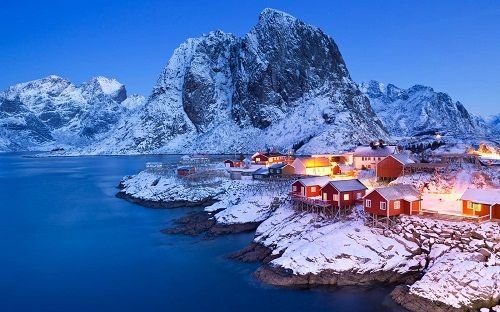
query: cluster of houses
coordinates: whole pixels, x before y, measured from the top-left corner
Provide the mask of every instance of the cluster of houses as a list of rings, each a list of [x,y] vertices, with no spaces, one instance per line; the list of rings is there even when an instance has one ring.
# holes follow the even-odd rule
[[[329,177],[305,177],[292,182],[290,195],[294,203],[300,207],[311,208],[329,208],[334,211],[338,209],[348,209],[358,203],[362,205],[367,216],[376,221],[390,220],[395,217],[403,214],[408,215],[422,214],[423,210],[421,193],[412,185],[400,184],[375,188],[370,191],[359,179],[350,179],[336,180]],[[470,216],[472,220],[500,220],[500,191],[496,189],[467,189],[460,198],[462,205],[462,215]]]
[[[313,155],[309,157],[295,157],[275,152],[258,152],[252,155],[251,159],[229,160],[224,161],[225,166],[237,171],[238,168],[247,168],[254,180],[262,180],[278,178],[284,178],[292,180],[290,196],[293,202],[300,207],[323,209],[338,210],[349,208],[358,203],[363,205],[366,215],[375,220],[388,220],[402,214],[410,215],[423,213],[421,193],[411,185],[400,184],[376,188],[370,190],[359,180],[355,178],[358,171],[369,169],[374,170],[378,180],[387,182],[392,181],[405,174],[419,172],[431,172],[438,173],[448,166],[447,161],[425,163],[417,162],[408,155],[400,152],[396,145],[386,145],[381,143],[368,146],[360,146],[352,152],[333,155]],[[462,214],[483,220],[490,219],[500,219],[500,190],[469,189],[461,196],[462,206]],[[454,155],[462,160],[467,154]]]
[[[275,152],[258,152],[251,156],[251,159],[243,158],[238,160],[234,159],[226,159],[224,162],[225,167],[236,170],[246,168],[246,169],[259,167],[252,172],[253,178],[258,180],[287,176],[336,176],[341,175],[354,176],[356,171],[367,169],[374,169],[377,176],[381,179],[393,180],[402,175],[406,172],[408,165],[416,163],[406,154],[400,154],[397,146],[380,144],[369,146],[360,146],[353,152],[349,152],[337,154],[318,155],[314,155],[307,157],[295,157]]]

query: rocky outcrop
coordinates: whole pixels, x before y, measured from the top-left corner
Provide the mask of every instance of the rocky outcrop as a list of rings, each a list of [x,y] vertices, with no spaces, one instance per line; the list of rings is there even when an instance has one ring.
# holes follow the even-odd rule
[[[261,222],[251,222],[228,224],[218,223],[216,220],[215,215],[223,209],[218,210],[210,211],[203,211],[191,213],[181,218],[174,220],[174,225],[173,227],[162,230],[163,233],[168,234],[177,234],[194,235],[205,234],[208,236],[215,236],[231,234],[254,231]]]
[[[288,287],[306,287],[326,285],[347,286],[396,285],[410,285],[397,287],[392,294],[393,299],[410,311],[474,311],[495,306],[500,298],[499,274],[500,270],[500,224],[490,222],[479,224],[467,222],[452,222],[412,216],[403,216],[391,227],[368,227],[361,222],[362,215],[355,212],[345,220],[333,221],[315,214],[299,213],[285,206],[280,208],[257,229],[254,243],[237,254],[236,259],[257,260],[267,259],[264,265],[254,273],[257,278],[269,284]]]
[[[389,271],[358,272],[350,271],[340,272],[336,270],[324,270],[318,273],[294,274],[292,270],[286,269],[282,267],[277,267],[270,265],[264,265],[257,270],[254,274],[256,278],[266,283],[277,286],[293,287],[332,286],[353,286],[368,287],[378,285],[392,285],[404,283],[414,283],[420,276],[420,272],[409,272],[402,274],[397,272]]]

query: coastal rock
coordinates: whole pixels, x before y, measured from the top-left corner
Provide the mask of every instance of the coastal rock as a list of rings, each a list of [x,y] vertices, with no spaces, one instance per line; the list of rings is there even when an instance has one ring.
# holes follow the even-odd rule
[[[500,295],[500,267],[487,265],[485,257],[479,254],[461,252],[454,250],[435,260],[434,264],[430,267],[420,280],[411,285],[408,289],[397,289],[393,294],[393,299],[411,311],[473,311],[483,307],[491,307],[499,303]]]

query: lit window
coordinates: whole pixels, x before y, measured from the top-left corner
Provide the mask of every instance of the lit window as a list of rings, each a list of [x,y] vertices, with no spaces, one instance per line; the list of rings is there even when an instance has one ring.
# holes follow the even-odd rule
[[[477,212],[481,211],[481,204],[476,203],[472,203],[472,205],[473,209]]]
[[[394,209],[400,209],[400,201],[395,201],[394,204]]]
[[[380,210],[386,210],[387,208],[387,203],[385,202],[380,202]]]
[[[345,201],[349,200],[349,196],[350,198],[349,194],[344,194],[343,196],[343,200],[347,200]]]
[[[365,206],[369,208],[371,208],[371,200],[367,199],[365,202]]]
[[[311,192],[316,192],[316,187],[314,186],[312,187],[311,188]]]
[[[333,199],[334,201],[338,201],[339,199],[339,195],[337,194],[333,194]]]
[[[472,202],[471,201],[467,201],[467,207],[468,209],[472,209]]]
[[[294,185],[292,188],[293,192],[296,192],[297,190],[297,186]]]

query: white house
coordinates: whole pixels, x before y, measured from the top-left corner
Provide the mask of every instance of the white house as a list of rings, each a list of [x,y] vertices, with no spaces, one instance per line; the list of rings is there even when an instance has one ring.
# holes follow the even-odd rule
[[[360,146],[356,148],[353,154],[353,166],[357,169],[364,169],[362,168],[371,169],[375,169],[378,162],[387,156],[400,153],[396,145],[375,145],[373,146]]]

